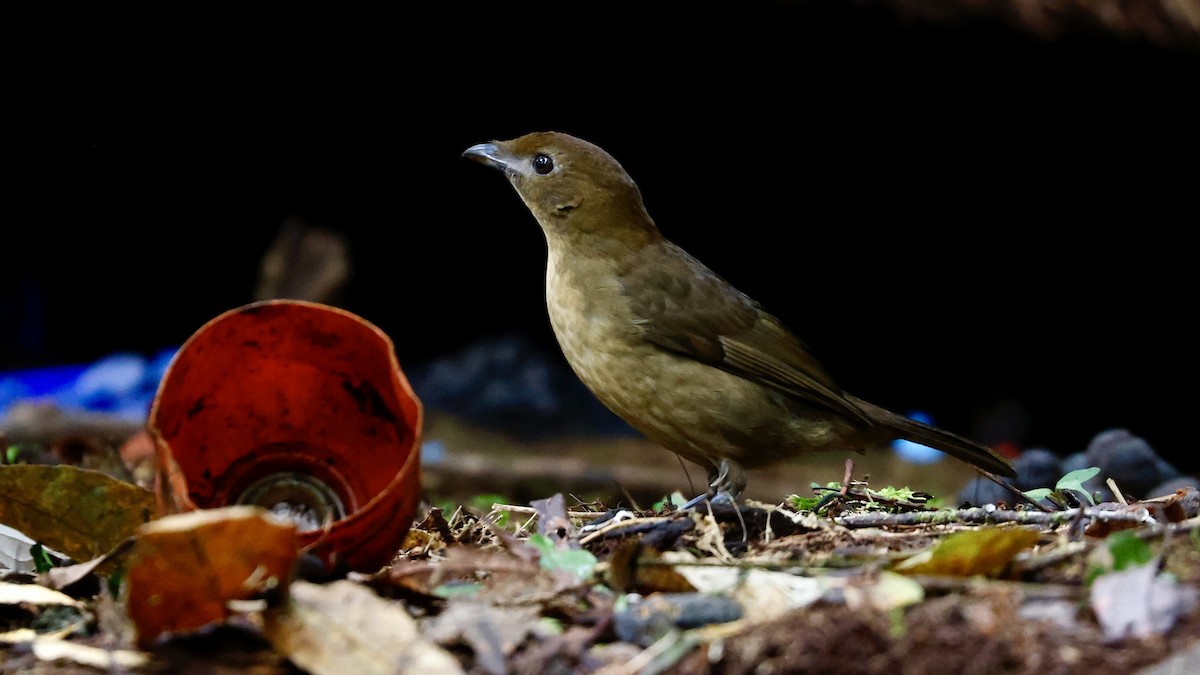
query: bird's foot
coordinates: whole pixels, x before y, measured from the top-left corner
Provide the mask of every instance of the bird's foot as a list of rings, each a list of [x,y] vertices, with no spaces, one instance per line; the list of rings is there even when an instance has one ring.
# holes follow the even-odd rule
[[[719,491],[714,494],[710,492],[706,492],[696,496],[684,504],[680,510],[688,510],[693,508],[700,504],[707,502],[715,504],[734,504],[736,501],[732,494],[727,491]]]
[[[715,478],[710,474],[710,482],[707,494],[713,496],[715,500],[723,495],[728,496],[730,504],[741,495],[746,485],[747,480],[744,468],[740,464],[722,457],[718,466],[718,470]]]
[[[737,499],[741,494],[746,484],[746,478],[745,471],[741,465],[728,459],[722,458],[719,464],[715,467],[716,471],[709,474],[710,481],[708,490],[704,493],[696,496],[683,505],[683,509],[690,509],[704,502],[735,504]]]

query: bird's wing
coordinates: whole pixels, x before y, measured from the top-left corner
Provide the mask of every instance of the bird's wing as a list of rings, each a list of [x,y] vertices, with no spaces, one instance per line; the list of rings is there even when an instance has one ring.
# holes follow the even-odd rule
[[[632,266],[624,271],[626,296],[630,299],[635,321],[647,339],[660,347],[705,363],[870,424],[871,420],[864,411],[847,398],[803,342],[749,297],[741,293],[676,246],[677,255],[656,258],[657,264]],[[661,265],[663,259],[688,261],[677,268]]]

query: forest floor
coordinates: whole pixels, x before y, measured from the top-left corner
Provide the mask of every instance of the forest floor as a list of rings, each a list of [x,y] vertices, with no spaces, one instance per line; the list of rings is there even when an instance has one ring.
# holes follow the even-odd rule
[[[327,575],[299,566],[289,586],[254,605],[238,605],[226,620],[137,646],[125,595],[109,596],[100,584],[66,586],[85,625],[50,637],[55,611],[31,601],[0,603],[0,673],[115,672],[297,673],[368,672],[575,673],[1025,673],[1154,674],[1200,672],[1200,614],[1196,603],[1200,579],[1199,496],[1193,492],[1151,502],[1089,506],[1055,514],[1007,504],[993,510],[958,509],[953,496],[974,472],[954,459],[918,467],[891,456],[818,457],[752,474],[740,508],[718,503],[683,512],[670,504],[673,491],[691,497],[687,474],[673,455],[638,438],[522,442],[433,415],[427,421],[422,504],[395,559],[377,572]],[[22,579],[11,576],[2,586],[49,584],[46,575]],[[704,478],[688,466],[697,487]]]

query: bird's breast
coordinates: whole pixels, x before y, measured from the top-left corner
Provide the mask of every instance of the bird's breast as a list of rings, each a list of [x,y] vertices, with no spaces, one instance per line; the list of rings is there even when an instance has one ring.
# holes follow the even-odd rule
[[[646,365],[655,357],[656,348],[644,340],[631,312],[628,299],[623,295],[615,266],[610,260],[559,256],[551,254],[547,268],[546,295],[549,318],[557,340],[568,362],[577,375],[597,397],[621,416],[638,401],[652,394],[656,384]]]
[[[604,260],[568,259],[552,254],[547,265],[546,298],[550,322],[565,356],[574,368],[586,370],[593,377],[599,368],[610,367],[617,361],[638,358],[637,350],[640,340],[628,302],[622,295],[618,278],[613,267]],[[579,373],[586,381],[589,377]]]

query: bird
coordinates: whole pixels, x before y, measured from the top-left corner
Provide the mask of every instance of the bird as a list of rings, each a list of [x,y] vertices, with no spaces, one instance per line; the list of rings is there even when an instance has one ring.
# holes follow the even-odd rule
[[[706,470],[708,488],[689,502],[738,500],[747,485],[746,470],[770,466],[811,452],[880,450],[899,438],[932,447],[987,472],[1014,477],[1012,465],[992,449],[958,434],[898,414],[842,390],[805,343],[781,320],[664,235],[646,209],[640,188],[613,155],[590,141],[558,131],[537,131],[507,140],[470,145],[461,155],[502,172],[541,228],[547,245],[546,306],[553,333],[569,366],[595,397],[643,436]]]

